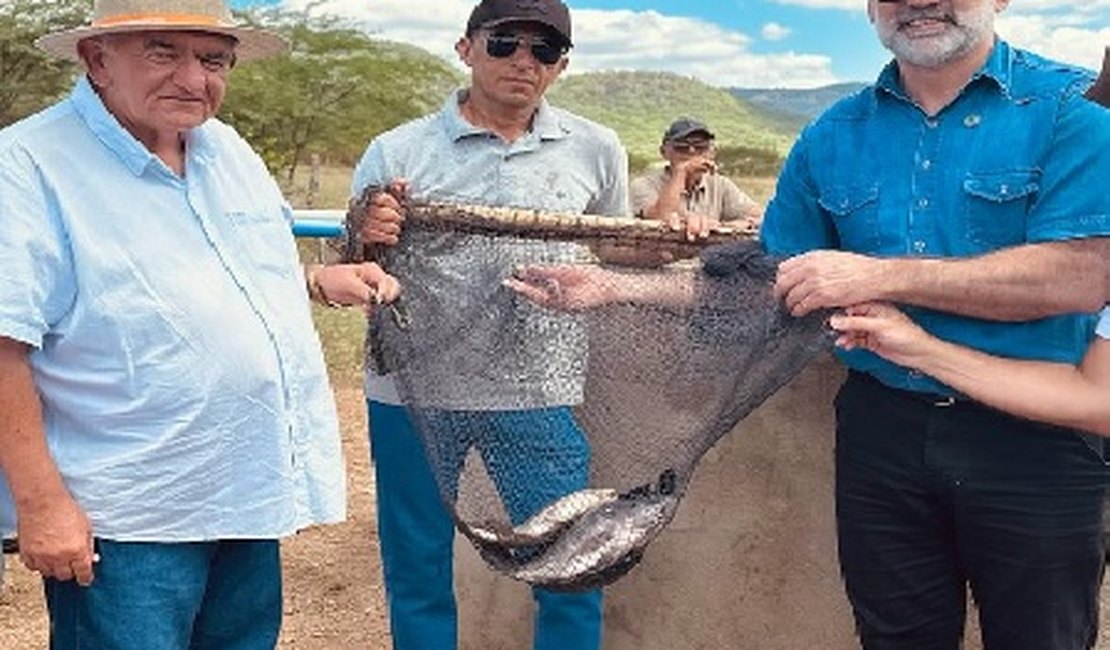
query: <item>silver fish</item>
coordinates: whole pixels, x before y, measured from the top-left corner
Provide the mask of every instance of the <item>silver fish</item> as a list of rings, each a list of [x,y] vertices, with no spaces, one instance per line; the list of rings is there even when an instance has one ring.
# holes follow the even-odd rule
[[[621,500],[608,503],[589,512],[573,524],[566,532],[541,554],[509,572],[510,577],[535,585],[563,588],[574,588],[608,580],[602,579],[607,570],[623,566],[622,573],[638,561],[640,553],[665,525],[676,501],[673,497],[657,498],[642,500]]]
[[[520,525],[510,529],[497,522],[490,522],[468,526],[473,539],[485,544],[500,544],[513,547],[520,546],[539,545],[556,537],[562,530],[587,513],[595,509],[618,499],[618,491],[611,489],[585,489],[566,495],[546,506]]]

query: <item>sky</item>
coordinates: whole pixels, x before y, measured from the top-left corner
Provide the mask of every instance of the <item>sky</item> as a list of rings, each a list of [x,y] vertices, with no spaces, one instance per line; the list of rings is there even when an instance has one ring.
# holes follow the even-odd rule
[[[879,43],[865,13],[866,0],[570,0],[575,40],[569,73],[597,70],[666,70],[723,87],[813,87],[844,81],[872,81],[889,56]],[[1067,62],[1097,69],[1110,42],[1110,0],[1013,0],[997,21],[997,32],[1012,43]],[[230,0],[235,7],[278,3],[295,10],[314,3],[315,11],[348,18],[376,36],[414,44],[454,61],[453,46],[476,0]]]

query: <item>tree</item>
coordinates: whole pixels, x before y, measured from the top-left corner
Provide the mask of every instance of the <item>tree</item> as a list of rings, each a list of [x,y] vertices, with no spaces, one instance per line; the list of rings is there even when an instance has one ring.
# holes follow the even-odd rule
[[[291,182],[299,163],[313,152],[351,163],[374,135],[429,111],[441,102],[448,90],[459,82],[460,76],[448,63],[416,47],[379,41],[333,17],[312,15],[312,7],[300,13],[273,8],[256,10],[239,15],[243,21],[282,33],[292,45],[288,54],[242,66],[234,72],[221,117],[230,123],[254,146],[274,172],[284,171]]]
[[[0,0],[0,127],[10,124],[53,103],[70,87],[77,70],[76,65],[54,59],[34,45],[35,39],[49,32],[77,26],[88,21],[89,3],[84,0],[52,0],[46,3],[39,0]]]

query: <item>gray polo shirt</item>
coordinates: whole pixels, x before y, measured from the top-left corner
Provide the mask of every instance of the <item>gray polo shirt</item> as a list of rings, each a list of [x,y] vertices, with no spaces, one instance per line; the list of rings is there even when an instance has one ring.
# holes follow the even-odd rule
[[[738,188],[736,184],[728,178],[717,174],[706,174],[692,191],[683,191],[684,208],[690,213],[718,219],[723,222],[746,218],[759,208],[758,204],[749,196]],[[642,216],[646,209],[656,202],[670,174],[669,168],[664,167],[651,170],[647,173],[634,179],[630,186],[632,210],[635,215]]]
[[[575,404],[581,402],[585,368],[585,332],[577,317],[540,308],[499,284],[520,264],[581,260],[584,248],[570,243],[540,242],[433,232],[407,227],[391,255],[388,270],[401,280],[417,337],[422,326],[435,328],[428,335],[428,344],[442,346],[434,355],[421,356],[419,369],[406,368],[402,396],[393,377],[374,374],[368,363],[366,395],[375,401],[398,404],[418,393],[422,407],[479,410],[521,409]],[[357,197],[367,185],[384,185],[396,177],[409,179],[411,199],[442,201],[620,216],[628,216],[627,157],[613,131],[545,103],[540,105],[530,131],[511,143],[464,120],[458,105],[465,90],[451,94],[440,111],[405,124],[373,140],[355,170],[352,192]],[[437,337],[441,332],[459,332],[450,342]]]

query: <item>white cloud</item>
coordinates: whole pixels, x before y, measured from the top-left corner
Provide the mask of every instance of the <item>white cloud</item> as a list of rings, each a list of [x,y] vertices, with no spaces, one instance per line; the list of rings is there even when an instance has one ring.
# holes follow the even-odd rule
[[[645,70],[668,71],[697,78],[717,86],[750,86],[809,87],[839,82],[832,72],[831,60],[827,56],[802,52],[761,54],[750,51],[752,37],[699,19],[663,15],[655,11],[610,10],[574,10],[575,47],[571,54],[570,73],[600,70]],[[369,31],[384,38],[417,45],[455,62],[454,44],[461,34],[472,5],[472,0],[374,0],[325,0],[315,5],[317,11],[352,19]],[[284,6],[303,10],[313,0],[284,0]]]
[[[998,33],[1013,44],[1052,58],[1095,69],[1101,65],[1105,48],[1110,45],[1110,25],[1099,28],[1087,27],[1081,20],[1078,25],[1069,17],[1052,16],[1041,14],[1015,14],[1001,17],[997,26]],[[1053,0],[1042,0],[1049,3]]]
[[[791,29],[776,22],[771,22],[764,24],[761,30],[761,35],[765,41],[779,41],[785,39],[792,33]]]
[[[1104,48],[1110,44],[1110,0],[1014,0],[998,19],[997,32],[1015,45],[1058,60],[1094,68],[1101,65]],[[850,11],[864,11],[867,0],[773,0],[779,4],[821,9],[838,9]]]
[[[778,4],[799,6],[817,9],[835,9],[859,11],[864,11],[866,6],[866,0],[775,0]]]
[[[653,11],[575,9],[575,48],[572,53],[570,73],[609,69],[670,71],[721,86],[811,87],[839,81],[832,71],[832,59],[827,55],[801,51],[770,54],[752,52],[753,36],[700,19],[672,16]],[[1055,58],[1090,67],[1100,65],[1104,45],[1110,44],[1110,0],[1015,0],[999,19],[998,32],[1015,44]],[[473,0],[350,0],[282,0],[287,7],[302,9],[312,4],[316,10],[349,18],[370,32],[385,38],[417,45],[455,62],[453,47],[473,6]],[[867,0],[771,0],[781,5],[863,12]],[[792,31],[778,22],[767,22],[757,36],[765,41],[782,40]]]

